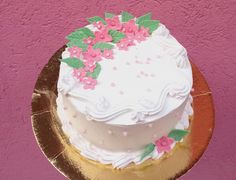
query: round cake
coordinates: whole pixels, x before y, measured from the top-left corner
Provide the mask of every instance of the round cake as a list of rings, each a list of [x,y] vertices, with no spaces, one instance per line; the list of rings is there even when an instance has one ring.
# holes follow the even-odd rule
[[[73,32],[67,37],[69,41],[65,50],[62,54],[58,84],[57,112],[64,132],[69,137],[70,143],[74,145],[84,157],[102,164],[111,165],[116,169],[122,169],[127,167],[132,163],[138,165],[149,159],[155,160],[167,153],[188,134],[189,118],[193,113],[191,105],[192,99],[190,95],[193,83],[191,66],[185,48],[172,36],[167,28],[157,20],[152,20],[150,13],[137,18],[127,12],[122,12],[120,16],[105,12],[105,18],[97,16],[88,19],[90,24]]]

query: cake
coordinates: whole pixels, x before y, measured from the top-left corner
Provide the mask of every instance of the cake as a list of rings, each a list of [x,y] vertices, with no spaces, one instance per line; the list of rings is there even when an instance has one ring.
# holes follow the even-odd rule
[[[120,16],[105,12],[105,18],[97,16],[88,19],[89,25],[78,29],[67,36],[68,42],[67,46],[62,54],[58,83],[57,112],[62,129],[69,139],[71,143],[85,159],[92,160],[102,165],[108,165],[115,169],[124,169],[131,165],[139,165],[149,159],[155,161],[173,149],[177,143],[181,143],[189,131],[189,118],[193,113],[191,105],[192,99],[190,94],[193,84],[191,65],[188,59],[186,49],[173,37],[165,26],[157,20],[153,20],[150,13],[136,18],[128,12],[122,12]]]

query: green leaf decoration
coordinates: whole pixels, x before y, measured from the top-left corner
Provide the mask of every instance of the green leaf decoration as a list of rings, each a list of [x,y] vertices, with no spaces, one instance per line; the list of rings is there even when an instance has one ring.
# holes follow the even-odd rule
[[[115,14],[109,13],[105,13],[105,18],[111,18],[115,16]]]
[[[141,161],[147,156],[154,151],[155,147],[156,146],[152,143],[151,143],[147,145],[144,150],[143,154],[141,156]]]
[[[88,45],[83,43],[81,40],[74,40],[72,41],[71,41],[68,43],[67,44],[68,47],[76,46],[80,48],[84,51],[86,51],[88,47]]]
[[[100,73],[101,69],[101,65],[97,63],[96,62],[96,67],[93,72],[87,72],[87,76],[90,76],[94,78],[94,79],[98,79],[97,78]]]
[[[179,129],[175,129],[171,131],[168,135],[168,137],[172,138],[176,141],[180,141],[184,136],[188,134],[188,131]]]
[[[125,35],[125,34],[121,32],[114,30],[109,30],[109,33],[112,37],[112,41],[113,43],[117,43],[126,36]]]
[[[131,14],[127,12],[124,12],[124,10],[121,14],[122,23],[123,22],[127,22],[135,17]]]
[[[159,24],[159,21],[157,20],[143,20],[145,21],[141,21],[139,24],[139,27],[143,27],[142,26],[146,28],[149,28],[150,33],[151,33],[157,29]]]
[[[95,36],[93,32],[88,28],[86,27],[85,27],[75,30],[78,31],[82,32],[88,36],[86,37],[93,37],[94,39]]]
[[[107,43],[103,42],[99,42],[97,43],[92,47],[95,49],[101,49],[99,50],[104,51],[106,49],[110,50],[111,49],[115,46],[112,44]]]
[[[138,19],[137,17],[136,23],[138,24],[143,21],[147,20],[151,20],[151,13],[148,13],[144,15],[139,17]]]
[[[62,59],[61,62],[63,62],[67,64],[68,66],[78,69],[82,67],[84,67],[84,66],[83,62],[79,59],[75,58],[65,58],[67,59]]]
[[[83,32],[79,30],[77,30],[71,33],[71,34],[66,37],[66,39],[71,40],[69,41],[79,40],[83,40],[83,39],[88,37],[88,35],[87,35]]]
[[[105,25],[106,23],[104,19],[98,16],[95,16],[87,19],[92,25],[92,23],[100,21]]]
[[[69,34],[66,38],[71,41],[80,40],[82,40],[91,36],[91,37],[95,37],[93,33],[90,29],[86,28],[81,28],[79,29],[78,29],[70,34],[70,36]]]

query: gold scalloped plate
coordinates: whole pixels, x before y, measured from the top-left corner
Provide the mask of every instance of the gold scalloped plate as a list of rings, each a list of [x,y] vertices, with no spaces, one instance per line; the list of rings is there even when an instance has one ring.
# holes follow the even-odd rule
[[[57,51],[49,61],[40,74],[36,83],[33,95],[32,96],[32,125],[36,140],[43,153],[52,165],[60,172],[69,179],[83,180],[87,179],[94,180],[128,180],[133,179],[137,180],[176,179],[181,176],[193,167],[193,166],[200,158],[206,149],[211,138],[214,126],[214,110],[212,94],[203,76],[194,64],[192,63],[194,84],[193,100],[194,114],[190,121],[190,133],[184,139],[183,143],[178,143],[172,151],[161,158],[157,160],[147,160],[142,164],[137,166],[132,164],[126,168],[121,170],[113,169],[111,165],[103,165],[97,162],[86,159],[81,156],[78,150],[69,143],[68,139],[64,134],[59,123],[55,109],[56,105],[55,100],[57,96],[57,89],[56,89],[59,71],[60,62],[58,61],[65,47],[63,47]]]

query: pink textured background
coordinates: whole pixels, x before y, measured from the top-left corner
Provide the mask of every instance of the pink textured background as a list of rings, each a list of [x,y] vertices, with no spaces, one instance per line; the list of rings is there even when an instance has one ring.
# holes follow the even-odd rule
[[[76,28],[86,24],[85,18],[94,15],[101,15],[106,11],[117,13],[121,10],[128,10],[137,16],[149,11],[153,12],[154,17],[161,20],[171,31],[174,36],[187,48],[189,55],[205,76],[213,92],[216,111],[216,125],[213,138],[207,150],[197,165],[181,179],[205,179],[224,179],[231,180],[236,179],[236,174],[232,171],[236,170],[236,101],[236,42],[236,21],[235,17],[236,5],[236,0],[213,0],[209,1],[203,0],[130,0],[62,0],[0,0],[0,7],[0,108],[1,119],[0,124],[0,179],[8,179],[12,180],[19,179],[47,180],[56,179],[65,179],[48,162],[39,149],[36,143],[31,128],[30,113],[31,94],[38,74],[56,50],[66,43],[64,37]]]

